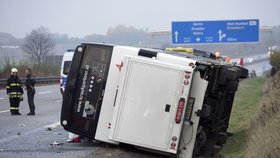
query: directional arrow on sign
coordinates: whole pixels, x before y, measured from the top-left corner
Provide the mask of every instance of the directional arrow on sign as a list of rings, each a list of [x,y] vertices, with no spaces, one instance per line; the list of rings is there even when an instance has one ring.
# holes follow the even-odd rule
[[[218,31],[219,37],[219,41],[223,41],[221,40],[226,37],[226,34],[223,34],[222,30],[220,30]]]
[[[228,43],[251,42],[259,42],[259,37],[260,33],[259,28],[259,19],[248,19],[246,20],[227,20],[193,21],[178,21],[172,22],[171,34],[172,38],[172,44],[191,44],[218,43]]]
[[[175,37],[175,41],[177,44],[178,40],[178,33],[179,35],[178,31],[175,31],[174,33]]]

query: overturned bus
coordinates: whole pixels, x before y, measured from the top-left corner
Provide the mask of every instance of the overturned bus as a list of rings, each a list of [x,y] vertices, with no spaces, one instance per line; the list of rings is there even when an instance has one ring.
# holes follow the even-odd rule
[[[65,130],[69,131],[82,136],[99,141],[112,144],[127,144],[145,150],[162,154],[186,158],[201,156],[211,156],[220,150],[230,134],[227,130],[234,98],[239,83],[239,79],[247,77],[248,71],[240,66],[222,62],[214,59],[213,55],[199,53],[198,55],[151,49],[143,49],[131,47],[92,43],[83,43],[76,48],[68,76],[61,113],[61,123]]]

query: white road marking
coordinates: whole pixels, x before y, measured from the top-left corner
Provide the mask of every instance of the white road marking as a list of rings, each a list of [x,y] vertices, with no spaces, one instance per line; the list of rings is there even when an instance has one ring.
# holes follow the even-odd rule
[[[15,139],[19,138],[23,136],[25,136],[36,133],[40,131],[45,130],[45,128],[49,127],[51,128],[55,128],[60,125],[60,122],[56,122],[42,127],[37,128],[27,132],[23,133],[20,135],[14,135],[4,138],[0,139],[0,143],[3,143],[14,140]]]
[[[60,88],[59,84],[55,84],[53,85],[49,85],[39,86],[35,86],[35,89],[45,88],[52,87],[58,87],[58,92],[59,90],[59,86]]]
[[[38,94],[48,94],[53,92],[51,91],[45,91],[41,92],[38,92]]]
[[[62,102],[62,99],[58,100],[56,100],[57,104],[59,102]]]
[[[0,111],[0,113],[3,113],[11,111],[9,110],[2,110],[4,111]]]

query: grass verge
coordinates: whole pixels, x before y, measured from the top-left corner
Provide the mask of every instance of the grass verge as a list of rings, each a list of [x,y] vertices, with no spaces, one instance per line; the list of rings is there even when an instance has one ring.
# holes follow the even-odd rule
[[[261,99],[263,86],[265,82],[265,78],[255,78],[251,79],[248,79],[241,82],[240,83],[238,90],[236,94],[232,111],[230,120],[230,124],[229,131],[233,133],[234,133],[234,135],[228,139],[228,140],[223,149],[221,153],[222,156],[226,158],[236,158],[243,157],[245,150],[247,142],[248,132],[252,118],[254,118],[258,108],[258,104]]]
[[[273,78],[269,78],[266,83],[263,89],[263,96],[260,102],[258,110],[255,118],[251,122],[249,131],[248,142],[244,157],[253,158],[279,158],[280,156],[280,98],[280,72],[278,72]]]

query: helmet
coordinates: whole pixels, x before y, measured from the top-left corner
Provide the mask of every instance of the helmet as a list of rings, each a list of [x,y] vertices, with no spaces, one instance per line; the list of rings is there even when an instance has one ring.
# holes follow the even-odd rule
[[[15,73],[14,72],[18,73],[18,70],[16,68],[12,68],[11,71],[11,73]]]

